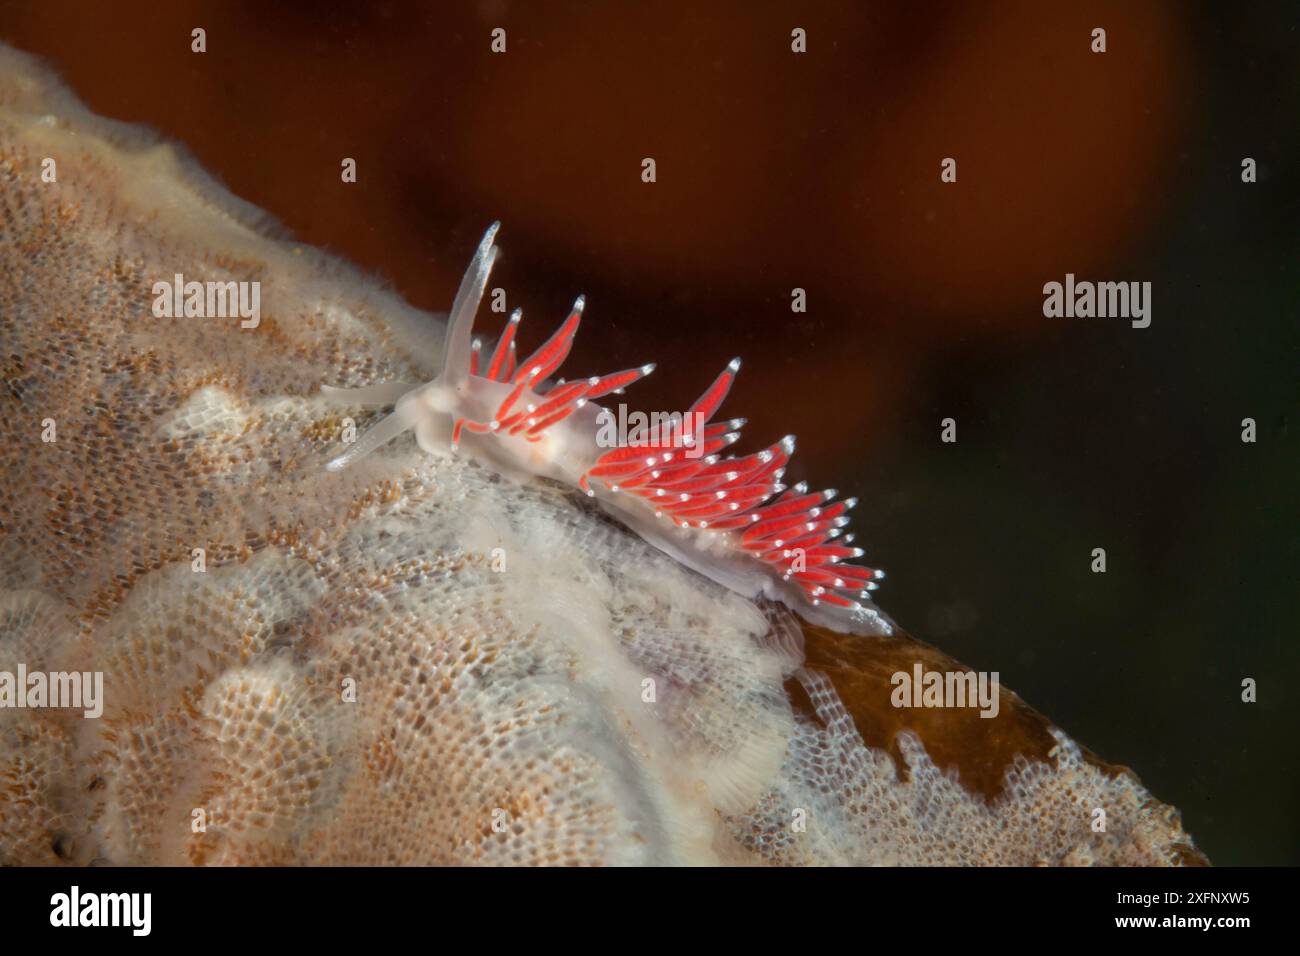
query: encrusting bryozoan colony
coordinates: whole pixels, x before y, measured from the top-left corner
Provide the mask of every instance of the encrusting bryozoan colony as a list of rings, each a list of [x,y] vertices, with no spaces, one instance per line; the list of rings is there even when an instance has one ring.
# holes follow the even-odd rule
[[[436,454],[466,446],[491,467],[563,481],[582,489],[650,542],[689,566],[744,596],[777,598],[819,624],[854,633],[889,632],[885,618],[864,603],[884,573],[841,561],[862,556],[849,534],[839,540],[855,499],[834,502],[835,490],[810,493],[802,483],[789,490],[780,482],[795,445],[791,435],[762,451],[740,458],[719,454],[739,439],[740,419],[710,423],[726,397],[741,363],[735,358],[685,413],[671,416],[664,427],[645,428],[609,449],[599,443],[606,414],[594,400],[622,390],[654,370],[652,365],[575,381],[548,382],[568,356],[586,301],[580,296],[563,325],[527,360],[515,362],[515,334],[522,313],[516,310],[483,368],[479,341],[472,338],[472,324],[497,253],[495,223],[484,236],[460,285],[448,322],[441,374],[427,385],[385,384],[354,391],[326,388],[326,395],[359,404],[396,404],[395,410],[328,466],[335,471],[410,429],[423,449]]]
[[[1054,728],[1047,751],[1005,762],[1000,793],[988,799],[907,733],[894,753],[866,744],[844,687],[805,663],[812,641],[786,608],[737,594],[692,571],[599,512],[564,482],[502,478],[508,456],[484,466],[469,455],[429,454],[405,438],[334,471],[325,467],[354,415],[362,449],[384,437],[370,404],[402,400],[391,382],[426,382],[438,375],[436,321],[340,261],[278,237],[262,213],[218,186],[177,148],[147,131],[94,116],[32,58],[0,45],[0,481],[0,670],[101,672],[104,712],[95,720],[67,708],[0,709],[0,864],[228,864],[1177,863],[1192,845],[1174,814],[1131,778],[1096,766]],[[153,316],[151,285],[179,273],[198,281],[260,281],[262,318],[255,329],[229,318]],[[446,414],[414,416],[417,440],[448,446],[451,406]],[[488,425],[513,384],[492,380],[489,403],[459,416]],[[896,632],[892,637],[836,635],[866,653],[876,644],[917,645]],[[474,458],[506,447],[499,434],[464,434]],[[325,384],[363,391],[355,405],[320,391]],[[44,159],[57,160],[57,183],[41,180]],[[1096,807],[1108,812],[1105,833],[1089,826]]]

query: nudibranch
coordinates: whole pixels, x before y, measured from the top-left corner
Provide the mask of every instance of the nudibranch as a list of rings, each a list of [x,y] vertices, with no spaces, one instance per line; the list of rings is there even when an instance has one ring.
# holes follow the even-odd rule
[[[419,447],[435,455],[466,450],[484,465],[509,474],[548,478],[578,488],[647,541],[694,570],[748,598],[764,597],[782,602],[811,621],[849,634],[889,633],[892,625],[869,601],[884,572],[849,562],[864,555],[845,530],[855,499],[836,500],[836,490],[810,491],[803,482],[788,488],[781,481],[796,444],[790,435],[761,451],[740,458],[721,453],[739,440],[743,419],[712,422],[739,371],[740,359],[733,359],[686,412],[661,415],[619,437],[612,414],[595,400],[622,391],[654,370],[653,364],[574,381],[550,380],[568,356],[586,304],[581,295],[560,328],[524,362],[517,362],[515,336],[523,313],[514,311],[487,359],[472,325],[498,252],[495,222],[486,232],[460,284],[448,319],[441,374],[426,384],[386,383],[358,389],[322,388],[329,397],[362,405],[395,407],[327,465],[337,471],[412,429]]]

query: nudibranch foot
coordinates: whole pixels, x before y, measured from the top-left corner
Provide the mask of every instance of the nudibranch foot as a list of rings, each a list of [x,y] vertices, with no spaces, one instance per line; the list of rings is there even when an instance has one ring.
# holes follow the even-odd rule
[[[321,395],[330,400],[362,407],[385,407],[394,405],[408,392],[419,387],[418,383],[381,383],[354,389],[344,389],[325,385],[321,386]]]

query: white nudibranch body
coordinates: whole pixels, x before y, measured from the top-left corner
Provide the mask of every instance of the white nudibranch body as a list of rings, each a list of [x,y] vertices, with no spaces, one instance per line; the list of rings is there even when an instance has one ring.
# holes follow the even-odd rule
[[[723,456],[721,452],[739,439],[744,419],[711,423],[740,367],[735,358],[684,415],[663,416],[612,443],[606,439],[612,418],[594,400],[623,389],[653,371],[653,364],[570,382],[549,380],[568,356],[586,302],[580,296],[563,325],[523,363],[516,362],[515,335],[522,313],[516,309],[487,360],[472,333],[473,320],[497,254],[494,223],[484,236],[462,280],[448,319],[442,373],[425,385],[386,383],[353,390],[323,387],[323,393],[339,401],[372,406],[395,405],[392,412],[326,465],[336,471],[412,429],[421,449],[436,454],[467,452],[487,466],[508,474],[547,478],[578,488],[647,541],[707,577],[747,597],[780,600],[813,622],[847,633],[890,633],[890,623],[869,601],[883,572],[847,562],[863,554],[844,530],[855,499],[835,501],[836,491],[811,492],[801,483],[790,489],[780,482],[795,445],[792,435],[748,457]]]

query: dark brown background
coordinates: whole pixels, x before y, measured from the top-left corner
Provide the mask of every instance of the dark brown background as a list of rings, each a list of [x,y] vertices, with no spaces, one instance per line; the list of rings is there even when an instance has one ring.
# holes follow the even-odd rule
[[[748,450],[793,431],[801,447],[792,475],[860,495],[856,526],[869,559],[891,571],[880,602],[915,634],[1001,679],[1097,753],[1134,767],[1159,797],[1182,808],[1187,827],[1215,863],[1300,863],[1296,728],[1298,519],[1296,434],[1300,69],[1295,5],[715,3],[711,4],[183,2],[0,2],[0,39],[47,58],[97,113],[154,126],[183,143],[236,193],[279,217],[292,233],[373,271],[418,307],[445,310],[473,245],[491,219],[503,220],[500,283],[525,311],[523,348],[537,344],[580,290],[589,296],[588,316],[567,371],[585,374],[656,360],[660,370],[628,397],[641,408],[682,408],[733,354],[747,362],[724,412],[750,418]],[[1041,289],[1064,276],[1153,282],[1153,327],[1134,331],[1122,320],[1044,319]],[[939,419],[958,419],[959,444],[939,444]],[[1239,703],[1242,677],[1259,680],[1260,703]],[[1260,182],[1240,183],[1241,157],[1258,159]],[[341,157],[358,159],[359,183],[340,183]],[[1089,573],[1091,548],[1107,548],[1109,573]],[[939,182],[942,157],[958,158],[958,184]],[[808,289],[809,313],[790,314],[793,286]],[[1238,441],[1244,416],[1259,421],[1257,445]],[[1092,27],[1108,29],[1108,53],[1089,52]],[[808,30],[809,53],[790,53],[792,27]],[[489,31],[508,30],[508,53],[489,52]],[[190,29],[206,28],[208,53],[190,53]],[[639,181],[644,156],[658,160],[658,183]]]

